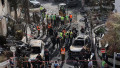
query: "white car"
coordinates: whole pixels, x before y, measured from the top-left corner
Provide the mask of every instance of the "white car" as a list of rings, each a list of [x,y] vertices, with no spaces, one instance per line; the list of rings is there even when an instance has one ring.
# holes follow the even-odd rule
[[[32,0],[28,1],[30,2],[30,7],[35,8],[39,8],[40,6],[40,2],[36,0]]]
[[[69,51],[68,55],[69,53],[69,57],[73,58],[77,57],[81,57],[79,56],[82,55],[82,52],[81,52],[84,47],[88,44],[89,40],[89,36],[87,35],[80,35],[76,37],[73,43],[70,47]]]
[[[44,48],[45,44],[42,40],[32,39],[31,41],[30,39],[31,52],[30,56],[29,61],[36,60],[37,55],[40,54],[42,57],[43,59],[44,55]]]

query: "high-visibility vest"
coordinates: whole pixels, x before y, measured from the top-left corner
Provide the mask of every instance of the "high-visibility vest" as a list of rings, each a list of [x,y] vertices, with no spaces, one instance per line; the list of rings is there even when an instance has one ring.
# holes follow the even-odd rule
[[[71,31],[70,33],[70,38],[74,37],[73,36],[73,33]]]
[[[65,37],[68,38],[69,38],[69,34],[70,33],[66,32]]]
[[[40,30],[40,26],[37,26],[37,30]]]
[[[68,15],[70,16],[71,19],[72,17],[72,15]]]
[[[60,32],[60,38],[63,39],[63,34],[64,33]]]
[[[51,24],[48,24],[48,28],[51,28],[52,27]]]
[[[56,15],[53,15],[53,20],[56,20]]]
[[[62,15],[61,20],[62,21],[64,21],[64,17]]]
[[[48,15],[46,13],[46,19],[48,19]]]
[[[61,54],[65,54],[65,47],[64,50],[62,47],[61,50]]]
[[[40,9],[41,10],[45,9],[41,6]]]
[[[66,20],[68,20],[68,16],[66,16]]]

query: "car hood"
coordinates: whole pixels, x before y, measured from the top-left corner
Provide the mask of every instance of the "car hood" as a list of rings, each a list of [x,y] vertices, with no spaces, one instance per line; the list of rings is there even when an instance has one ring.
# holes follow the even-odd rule
[[[82,46],[70,46],[70,51],[76,52],[80,52],[83,48]]]
[[[40,4],[40,2],[36,1],[30,1],[31,3],[36,4]]]

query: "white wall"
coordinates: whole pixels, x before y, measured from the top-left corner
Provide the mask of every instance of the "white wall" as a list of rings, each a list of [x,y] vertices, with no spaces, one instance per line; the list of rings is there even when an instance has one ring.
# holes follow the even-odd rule
[[[114,2],[115,7],[115,11],[119,12],[120,14],[120,0],[115,0],[115,4]]]
[[[9,9],[9,5],[7,1],[8,0],[4,0],[4,6],[2,5],[1,0],[0,1],[0,16],[3,17],[1,21],[0,29],[1,28],[2,29],[2,33],[0,35],[6,36],[7,32],[7,24],[6,26],[7,23],[6,18],[3,16],[5,16],[10,12]]]

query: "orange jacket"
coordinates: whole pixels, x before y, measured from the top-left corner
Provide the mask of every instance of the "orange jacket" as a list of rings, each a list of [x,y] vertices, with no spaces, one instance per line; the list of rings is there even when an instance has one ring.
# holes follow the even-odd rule
[[[69,15],[70,18],[72,18],[72,15]]]
[[[40,30],[40,26],[37,26],[37,30]]]
[[[64,50],[62,47],[61,50],[61,54],[65,54],[65,47]]]
[[[52,27],[51,24],[48,24],[48,28],[51,28]]]
[[[64,32],[65,35],[66,31],[66,30],[61,31]]]

